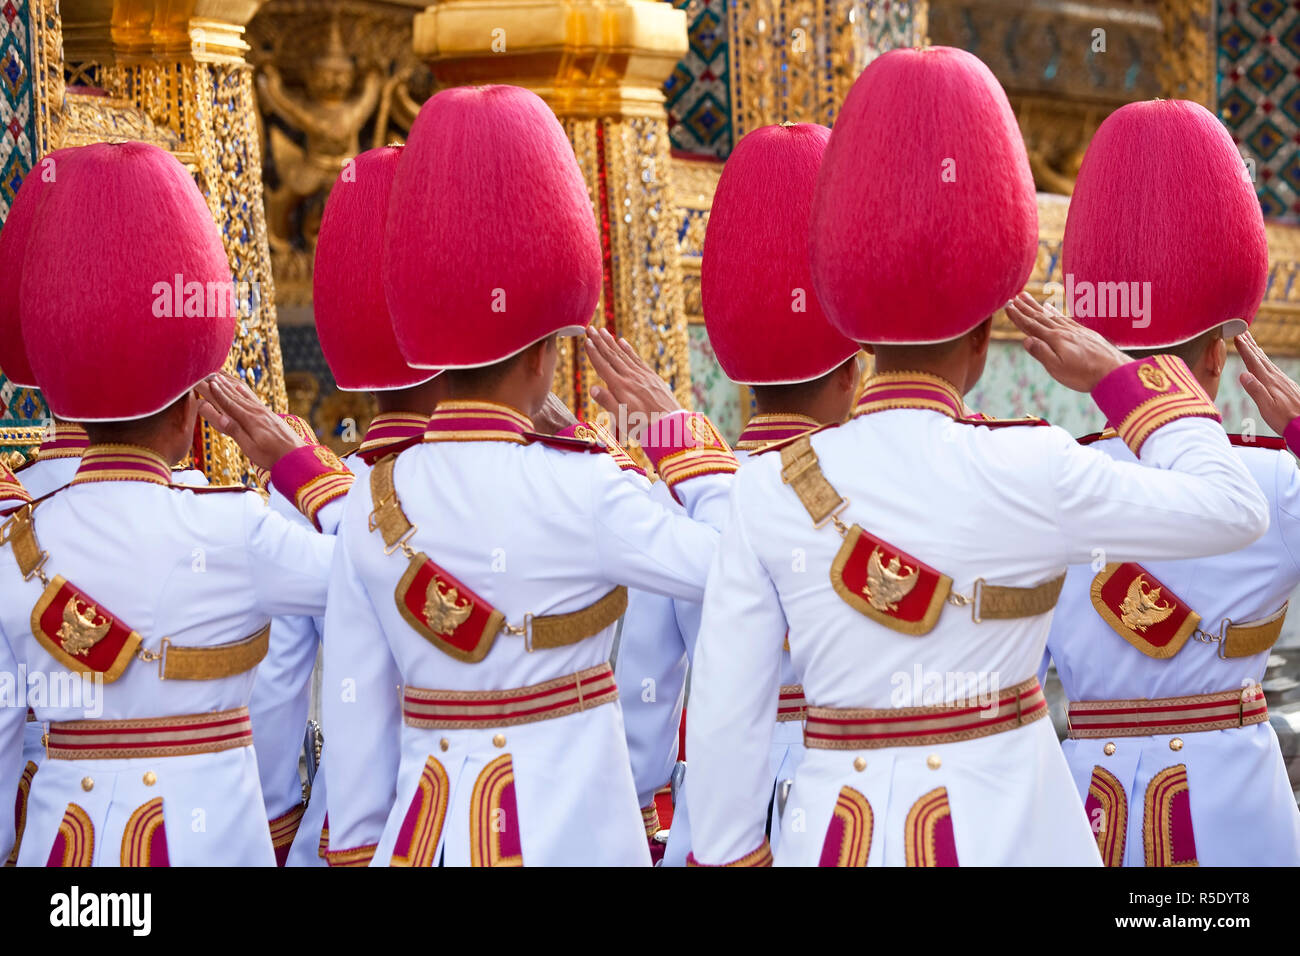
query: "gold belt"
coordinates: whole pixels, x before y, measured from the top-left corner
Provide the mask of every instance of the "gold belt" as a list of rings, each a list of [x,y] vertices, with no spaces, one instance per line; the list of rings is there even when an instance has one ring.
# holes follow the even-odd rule
[[[1237,728],[1265,722],[1269,718],[1267,705],[1261,686],[1254,685],[1247,688],[1208,694],[1154,699],[1079,701],[1070,703],[1067,712],[1068,736],[1073,739],[1129,737],[1190,733]]]
[[[49,726],[46,743],[47,758],[68,760],[169,757],[217,752],[252,745],[251,723],[247,706],[226,711],[155,718],[53,722]]]

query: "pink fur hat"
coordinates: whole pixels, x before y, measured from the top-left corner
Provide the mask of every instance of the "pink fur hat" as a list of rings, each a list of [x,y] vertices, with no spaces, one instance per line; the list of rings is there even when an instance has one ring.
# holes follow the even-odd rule
[[[1121,348],[1154,348],[1181,343],[1220,325],[1228,337],[1244,331],[1254,318],[1267,286],[1268,248],[1261,208],[1242,158],[1225,127],[1200,104],[1178,100],[1131,102],[1112,113],[1100,126],[1086,152],[1069,208],[1061,257],[1068,311],[1080,323],[1096,329]]]
[[[1023,139],[1005,94],[986,65],[966,51],[938,46],[921,49],[895,49],[876,58],[856,80],[839,114],[820,170],[813,207],[810,246],[814,281],[822,305],[833,324],[854,341],[883,344],[927,344],[952,340],[980,324],[1022,289],[1032,269],[1037,250],[1037,212],[1035,191]]]
[[[439,373],[410,367],[400,353],[385,299],[381,266],[385,226],[391,189],[403,147],[393,146],[364,151],[346,166],[334,184],[325,207],[318,236],[313,281],[313,305],[320,346],[340,389],[353,391],[399,389],[419,384]]]
[[[830,325],[814,292],[808,254],[808,225],[817,173],[831,131],[816,124],[770,125],[743,136],[725,164],[710,212],[702,260],[702,302],[710,342],[722,368],[733,381],[750,385],[795,383],[813,380],[836,368],[858,351],[858,346]]]
[[[66,151],[57,165],[57,188],[46,190],[26,249],[20,293],[21,325],[32,369],[53,414],[74,421],[131,420],[161,411],[223,365],[234,339],[235,289],[219,232],[192,177],[172,155],[153,145],[129,142],[118,144],[97,143]]]
[[[514,86],[446,88],[428,100],[419,112],[399,162],[390,200],[383,259],[384,285],[398,343],[408,363],[419,368],[463,368],[495,364],[554,332],[578,333],[592,320],[602,285],[602,257],[591,200],[571,146],[554,114],[536,94]]]

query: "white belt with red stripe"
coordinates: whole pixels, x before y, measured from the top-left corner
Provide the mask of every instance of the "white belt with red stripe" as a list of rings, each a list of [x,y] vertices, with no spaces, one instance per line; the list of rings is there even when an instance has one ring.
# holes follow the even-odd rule
[[[1202,695],[1151,699],[1085,701],[1071,702],[1068,708],[1068,729],[1070,738],[1130,737],[1169,734],[1182,734],[1242,727],[1268,721],[1268,710],[1262,687],[1256,684],[1242,689]]]
[[[612,670],[608,662],[570,675],[526,687],[497,691],[466,691],[432,690],[408,686],[403,689],[403,715],[406,725],[423,729],[478,729],[511,726],[557,718],[615,701],[618,693]]]
[[[1045,717],[1049,708],[1035,676],[1002,692],[995,701],[965,705],[949,705],[876,709],[849,709],[808,707],[804,731],[805,747],[817,749],[854,750],[906,746],[923,746],[963,741],[1009,731]]]
[[[87,759],[150,758],[210,753],[252,745],[251,724],[247,706],[231,710],[201,714],[119,720],[92,720],[50,723],[47,738],[47,756],[52,759],[82,760]]]

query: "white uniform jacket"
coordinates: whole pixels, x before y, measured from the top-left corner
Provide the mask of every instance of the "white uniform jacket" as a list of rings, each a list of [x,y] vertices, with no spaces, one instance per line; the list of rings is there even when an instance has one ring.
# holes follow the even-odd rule
[[[1153,586],[1164,592],[1151,598],[1159,624],[1133,622],[1128,641],[1103,619],[1092,598],[1092,584],[1118,556],[1098,551],[1070,568],[1047,642],[1069,701],[1131,701],[1241,692],[1261,682],[1269,654],[1267,646],[1245,656],[1228,656],[1224,643],[1204,639],[1221,635],[1226,620],[1240,625],[1275,617],[1300,581],[1300,469],[1280,441],[1263,439],[1233,449],[1269,503],[1270,528],[1258,541],[1226,554],[1182,560],[1155,560],[1155,553],[1136,556],[1146,574],[1139,588],[1149,596]],[[1274,729],[1264,720],[1245,726],[1144,736],[1092,736],[1064,741],[1064,752],[1106,864],[1135,866],[1198,862],[1203,865],[1300,865],[1300,817]],[[1166,654],[1174,645],[1155,648],[1142,638],[1162,639],[1152,628],[1175,626],[1172,594],[1202,618],[1171,657],[1151,657],[1133,643]],[[1121,463],[1137,460],[1122,439],[1104,435],[1090,447]],[[1149,527],[1145,508],[1130,514],[1135,528],[1146,529],[1152,542],[1163,544],[1164,531]]]
[[[257,492],[175,487],[162,460],[144,449],[104,445],[87,451],[77,473],[94,475],[49,496],[30,513],[35,540],[48,559],[25,581],[12,523],[0,556],[0,673],[20,675],[3,690],[7,706],[0,709],[0,787],[16,787],[23,769],[21,741],[27,705],[50,727],[50,753],[32,783],[18,865],[114,865],[269,864],[274,861],[245,710],[255,674],[250,668],[214,679],[183,679],[178,668],[204,647],[227,659],[277,613],[322,613],[333,540],[292,525],[270,511]],[[14,820],[0,814],[0,847],[7,852],[15,837]],[[81,677],[87,667],[104,676]]]
[[[329,770],[330,861],[332,865],[450,865],[647,864],[647,854],[609,660],[615,627],[612,620],[583,640],[530,650],[531,638],[456,619],[471,592],[503,615],[506,626],[529,628],[529,619],[587,609],[622,584],[699,600],[725,508],[734,460],[705,418],[690,416],[690,433],[713,441],[660,458],[658,471],[699,521],[675,514],[651,499],[643,483],[629,481],[611,456],[563,439],[526,439],[530,421],[515,410],[486,403],[455,402],[438,405],[423,443],[398,455],[391,478],[410,530],[409,555],[371,530],[371,490],[360,482],[348,497],[332,577],[326,622],[323,709]],[[454,656],[433,639],[435,622],[448,642],[468,635],[481,660]],[[406,578],[425,556],[437,563],[437,577],[408,586]]]
[[[821,708],[878,711],[868,716],[826,715],[824,736],[845,749],[807,749],[782,818],[779,865],[1099,864],[1100,860],[1077,792],[1042,704],[1025,719],[1011,687],[1033,680],[1045,646],[1051,614],[973,621],[974,607],[929,603],[936,616],[928,632],[897,631],[909,576],[928,567],[951,578],[951,594],[970,598],[977,582],[1022,588],[1041,587],[1101,546],[1118,558],[1218,553],[1243,547],[1267,529],[1267,506],[1215,421],[1177,415],[1218,415],[1181,362],[1163,357],[1117,368],[1092,394],[1140,450],[1145,467],[1121,464],[1079,446],[1061,428],[1004,426],[966,419],[957,390],[935,376],[894,374],[871,379],[850,422],[812,434],[811,445],[826,479],[842,499],[841,523],[860,527],[907,560],[876,570],[881,623],[857,607],[869,607],[866,588],[842,597],[828,582],[837,553],[850,544],[829,519],[817,529],[793,487],[782,480],[782,454],[771,451],[752,460],[735,482],[731,516],[711,570],[695,662],[687,731],[693,856],[702,865],[761,865],[772,860],[763,837],[772,722],[781,678],[780,650],[786,637],[807,699],[809,728]],[[970,722],[917,746],[888,743],[916,733],[905,709],[937,706]],[[888,731],[868,745],[834,736],[854,733],[859,718]]]

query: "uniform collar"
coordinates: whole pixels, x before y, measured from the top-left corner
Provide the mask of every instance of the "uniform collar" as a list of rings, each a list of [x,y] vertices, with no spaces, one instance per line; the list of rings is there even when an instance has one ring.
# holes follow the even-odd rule
[[[358,452],[365,453],[414,437],[424,432],[429,423],[429,416],[411,412],[390,412],[376,415],[371,421],[363,440],[358,448]]]
[[[510,406],[484,401],[445,401],[438,404],[428,422],[424,437],[424,442],[461,441],[501,441],[527,444],[525,434],[533,430],[533,425],[528,416]]]
[[[735,445],[736,450],[752,451],[776,441],[781,441],[799,436],[820,427],[821,423],[810,417],[796,414],[757,414],[751,418],[742,431]]]
[[[954,419],[960,419],[967,413],[961,395],[951,383],[937,376],[923,372],[878,373],[869,378],[852,414],[855,418],[864,415],[890,409],[918,409],[935,411]]]
[[[42,442],[36,453],[35,460],[48,460],[62,458],[80,458],[89,445],[89,436],[83,427],[74,423],[55,422],[52,435]]]
[[[120,444],[93,445],[86,449],[71,484],[110,481],[139,481],[162,485],[170,485],[172,475],[171,468],[161,455],[144,447]]]

